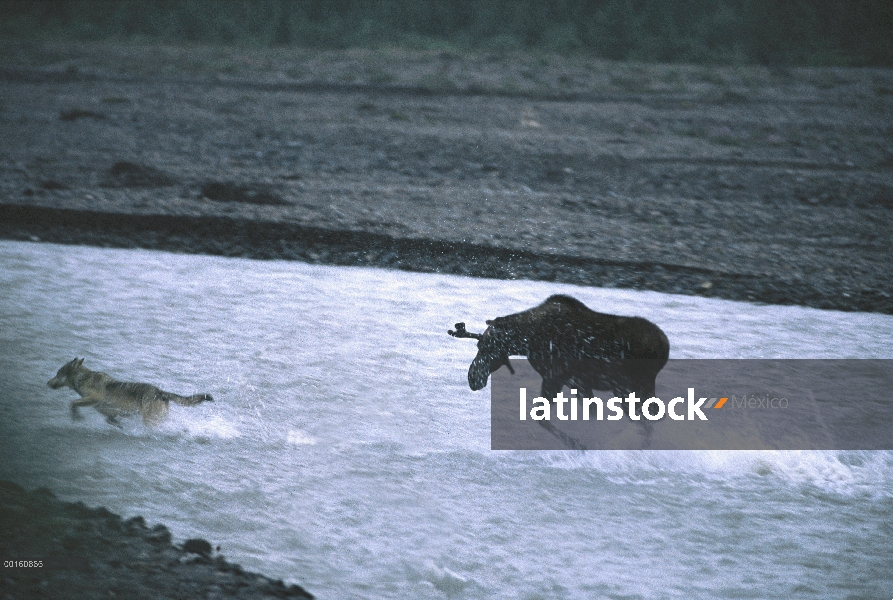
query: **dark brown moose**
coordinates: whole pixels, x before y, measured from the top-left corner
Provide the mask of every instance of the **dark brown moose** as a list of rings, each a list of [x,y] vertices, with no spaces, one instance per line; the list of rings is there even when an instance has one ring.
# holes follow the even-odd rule
[[[666,363],[669,355],[669,339],[658,326],[641,317],[624,317],[595,312],[576,299],[565,295],[553,295],[540,305],[525,311],[486,321],[488,328],[481,334],[467,332],[464,323],[455,323],[456,330],[447,332],[454,337],[478,339],[478,352],[468,371],[468,381],[471,389],[476,391],[485,387],[490,374],[505,364],[513,374],[509,356],[526,356],[530,364],[543,378],[540,396],[552,399],[565,386],[577,389],[580,394],[591,396],[594,390],[611,390],[616,396],[623,397],[634,391],[643,400],[654,396],[656,376]]]

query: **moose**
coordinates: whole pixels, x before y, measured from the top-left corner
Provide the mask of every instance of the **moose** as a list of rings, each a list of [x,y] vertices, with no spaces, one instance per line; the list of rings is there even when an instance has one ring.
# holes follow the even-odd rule
[[[578,389],[581,394],[592,395],[593,390],[610,390],[620,398],[635,391],[643,400],[654,396],[656,376],[666,363],[669,355],[669,339],[658,326],[643,318],[617,316],[595,312],[576,299],[566,295],[552,295],[538,306],[521,312],[486,321],[487,329],[481,334],[467,332],[464,323],[455,323],[455,329],[447,332],[453,337],[478,339],[478,352],[468,369],[468,384],[474,392],[485,387],[490,375],[504,365],[514,374],[509,356],[526,356],[531,366],[542,377],[541,396],[552,399],[565,386]]]

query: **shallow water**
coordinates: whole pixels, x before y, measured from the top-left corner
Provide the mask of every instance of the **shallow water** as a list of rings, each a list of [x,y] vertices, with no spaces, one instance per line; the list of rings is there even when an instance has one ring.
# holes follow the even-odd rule
[[[246,568],[299,583],[321,598],[694,598],[883,597],[893,595],[893,452],[490,452],[489,390],[470,392],[465,381],[475,342],[445,335],[457,320],[480,332],[486,319],[531,307],[552,293],[569,293],[600,312],[641,315],[657,323],[672,341],[672,358],[893,358],[893,316],[848,313],[526,281],[501,281],[368,269],[0,241],[0,402],[3,408],[0,476],[30,487],[47,486],[62,497],[167,524],[177,538],[204,536]],[[90,368],[183,394],[210,392],[217,402],[192,408],[173,406],[169,421],[152,431],[133,418],[116,430],[89,408],[78,423],[67,415],[73,390],[50,390],[45,383],[63,363],[78,355]]]

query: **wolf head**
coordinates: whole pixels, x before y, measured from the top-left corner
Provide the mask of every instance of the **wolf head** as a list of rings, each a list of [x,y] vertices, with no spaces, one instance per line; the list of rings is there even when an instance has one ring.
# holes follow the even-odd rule
[[[503,327],[498,323],[500,319],[486,321],[488,327],[481,336],[477,344],[478,352],[471,364],[468,371],[468,382],[470,387],[474,392],[486,387],[490,374],[498,370],[501,366],[506,365],[513,374],[514,372],[509,361],[511,354],[520,354],[520,349],[516,348],[514,337],[510,329]]]
[[[53,389],[57,389],[67,385],[70,386],[74,376],[83,363],[84,358],[80,359],[76,358],[61,367],[58,371],[55,377],[48,381],[47,385]]]

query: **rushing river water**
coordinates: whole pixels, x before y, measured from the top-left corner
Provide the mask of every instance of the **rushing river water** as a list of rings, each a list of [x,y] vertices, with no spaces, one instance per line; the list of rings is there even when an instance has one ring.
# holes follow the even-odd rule
[[[641,315],[660,325],[672,342],[672,358],[893,358],[893,316],[848,313],[526,281],[501,281],[367,269],[0,241],[0,403],[3,409],[0,476],[31,488],[45,485],[62,497],[167,524],[177,538],[204,536],[245,567],[301,584],[320,598],[768,598],[893,597],[893,452],[491,452],[489,390],[471,393],[465,381],[475,342],[450,338],[445,331],[458,320],[481,332],[484,320],[533,306],[554,292],[569,293],[598,311]],[[210,392],[217,402],[192,408],[174,406],[166,424],[150,430],[133,418],[116,430],[91,409],[81,410],[86,419],[73,423],[67,409],[76,392],[48,389],[45,381],[74,356],[86,357],[85,366],[183,394]]]

